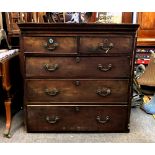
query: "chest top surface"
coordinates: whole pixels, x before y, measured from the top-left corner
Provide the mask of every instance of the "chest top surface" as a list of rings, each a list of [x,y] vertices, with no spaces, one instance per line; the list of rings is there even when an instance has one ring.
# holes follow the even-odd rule
[[[124,33],[133,33],[135,34],[139,26],[138,24],[98,24],[94,23],[84,24],[86,23],[78,24],[54,23],[55,24],[43,23],[18,23],[18,25],[20,29],[22,34],[31,33],[40,33],[44,32],[54,31],[58,33],[67,31],[69,33],[79,33],[94,32],[107,33],[111,32]]]

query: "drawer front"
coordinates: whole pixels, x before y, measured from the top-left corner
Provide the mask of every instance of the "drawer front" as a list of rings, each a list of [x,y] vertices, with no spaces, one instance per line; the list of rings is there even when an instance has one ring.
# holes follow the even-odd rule
[[[131,37],[126,37],[110,36],[96,37],[92,36],[94,37],[81,37],[80,40],[80,50],[78,50],[82,53],[99,53],[103,54],[104,53],[108,54],[117,53],[124,53],[128,54],[132,53],[132,51],[133,41]]]
[[[46,53],[54,53],[58,54],[69,53],[77,53],[77,41],[76,37],[25,37],[24,36],[23,41],[24,52],[29,52]]]
[[[129,80],[80,80],[76,79],[78,80],[26,80],[26,98],[28,102],[47,102],[47,104],[54,102],[63,102],[67,104],[70,102],[81,102],[82,105],[84,101],[85,102],[92,103],[96,102],[105,103],[109,102],[113,102],[113,104],[119,104],[116,102],[122,102],[122,104],[126,104],[128,101],[129,90],[128,85]]]
[[[59,78],[108,78],[129,77],[130,75],[130,59],[127,57],[26,57],[26,76],[29,77],[38,77]]]
[[[128,108],[124,106],[27,106],[27,128],[28,132],[34,132],[66,132],[76,131],[83,132],[81,131],[87,132],[85,131],[94,132],[127,132],[128,130]]]

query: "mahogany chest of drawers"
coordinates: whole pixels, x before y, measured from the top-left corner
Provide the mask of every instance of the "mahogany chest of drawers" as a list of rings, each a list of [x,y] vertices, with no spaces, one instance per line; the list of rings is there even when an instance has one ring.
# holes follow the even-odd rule
[[[26,127],[28,132],[129,132],[129,127],[132,90],[132,83],[136,36],[136,31],[139,25],[127,24],[37,24],[23,23],[25,24],[18,24],[21,31],[20,46],[23,61],[22,65],[24,78],[24,101],[25,119]]]

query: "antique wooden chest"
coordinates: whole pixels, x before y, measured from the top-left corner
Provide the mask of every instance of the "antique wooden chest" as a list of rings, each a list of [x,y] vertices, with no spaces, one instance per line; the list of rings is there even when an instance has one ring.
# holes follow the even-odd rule
[[[139,25],[127,24],[54,24],[20,23],[19,27],[21,31],[20,46],[22,60],[21,63],[23,69],[24,85],[24,101],[25,119],[26,127],[28,132],[129,132],[130,111],[131,107],[132,85],[133,72],[136,37],[136,31]]]

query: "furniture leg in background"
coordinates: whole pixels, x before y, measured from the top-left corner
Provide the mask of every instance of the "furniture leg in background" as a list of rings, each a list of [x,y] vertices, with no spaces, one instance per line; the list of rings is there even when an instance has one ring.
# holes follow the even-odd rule
[[[7,100],[5,100],[6,117],[6,130],[5,128],[4,136],[8,137],[9,139],[10,135],[11,121],[11,98]]]
[[[6,95],[5,96],[4,102],[6,113],[6,128],[4,132],[4,136],[10,138],[11,136],[10,132],[11,126],[11,119],[12,121],[11,112],[11,107],[13,96],[11,92],[12,85],[10,79],[10,61],[12,58],[13,57],[18,55],[18,52],[17,52],[12,55],[8,55],[6,56],[2,59],[1,59],[0,63],[1,67],[0,66],[1,71],[2,81],[3,90],[4,90]],[[1,51],[0,54],[2,54]]]
[[[1,63],[2,75],[2,82],[3,90],[4,90],[6,94],[4,102],[6,111],[6,128],[4,134],[4,136],[9,137],[10,137],[10,134],[9,134],[11,126],[11,99],[10,92],[9,92],[11,87],[9,75],[9,61],[6,61]]]

